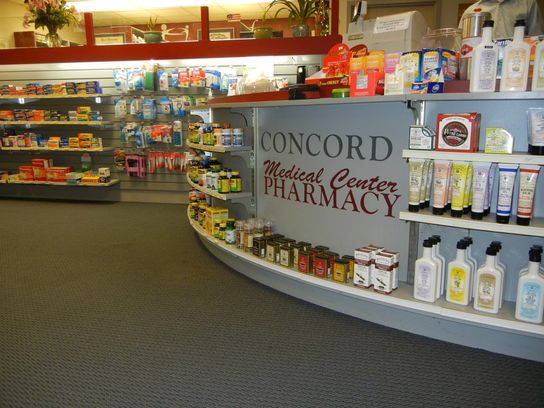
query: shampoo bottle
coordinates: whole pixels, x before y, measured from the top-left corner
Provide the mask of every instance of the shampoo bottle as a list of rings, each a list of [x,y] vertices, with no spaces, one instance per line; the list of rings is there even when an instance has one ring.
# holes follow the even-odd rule
[[[501,278],[501,273],[496,267],[496,262],[495,258],[496,254],[496,249],[490,246],[486,251],[486,259],[485,263],[476,273],[476,295],[474,301],[474,309],[484,312],[493,313],[498,313],[500,306],[500,301],[502,289]]]
[[[445,257],[440,254],[440,249],[441,237],[438,235],[433,235],[432,238],[436,241],[435,250],[435,254],[441,261],[441,268],[439,276],[437,280],[438,285],[437,298],[443,295],[444,291],[444,287],[446,267],[447,266],[446,262]]]
[[[498,54],[498,49],[492,40],[492,36],[494,21],[488,20],[483,23],[482,41],[474,49],[472,53],[472,67],[470,79],[470,92],[495,92],[496,81]]]
[[[535,55],[533,73],[531,91],[544,91],[544,41],[540,41],[537,45],[535,49]]]
[[[506,267],[501,261],[500,251],[502,250],[502,243],[499,241],[492,241],[489,245],[495,249],[497,253],[495,259],[496,263],[496,267],[501,273],[501,287],[504,288],[504,282],[506,274]],[[500,291],[500,307],[502,307],[503,303],[503,299],[502,295],[504,291]]]
[[[516,319],[534,323],[542,323],[543,319],[544,297],[544,277],[539,274],[541,258],[541,253],[537,250],[531,250],[529,253],[529,259],[528,272],[520,277],[518,281],[518,286],[516,302],[516,310],[515,315]]]
[[[440,287],[442,284],[441,277],[442,269],[444,268],[444,264],[442,263],[442,259],[438,257],[437,252],[437,246],[438,242],[434,236],[432,236],[427,239],[431,241],[432,247],[431,253],[434,261],[436,262],[437,266],[436,282],[435,289],[436,287],[435,299],[438,299],[440,296]]]
[[[504,57],[502,67],[500,87],[500,92],[509,91],[525,91],[527,87],[528,72],[529,66],[531,46],[523,41],[525,30],[525,20],[516,20],[514,28],[514,34],[513,41],[504,48]]]
[[[533,245],[532,247],[531,245],[530,251],[534,251],[539,252],[542,256],[544,249],[542,246],[538,245]],[[519,273],[519,276],[521,276],[527,273],[528,273],[528,266],[522,268]],[[539,273],[544,277],[544,269],[541,265]]]
[[[414,298],[428,302],[434,302],[436,299],[436,287],[438,268],[439,266],[433,258],[432,249],[433,245],[430,240],[424,240],[423,245],[423,254],[421,258],[417,259],[415,263],[414,282]]]
[[[448,263],[446,299],[449,302],[462,305],[468,305],[470,298],[470,290],[472,275],[471,265],[467,262],[465,253],[467,246],[467,241],[461,240],[457,242],[457,252],[456,259]]]
[[[470,294],[469,301],[472,299],[475,285],[474,284],[473,280],[475,276],[475,274],[477,267],[477,263],[476,259],[472,256],[471,251],[473,241],[472,237],[468,236],[467,236],[462,239],[467,243],[467,248],[465,252],[465,255],[467,263],[471,266],[471,275],[473,278],[470,282],[469,291]]]

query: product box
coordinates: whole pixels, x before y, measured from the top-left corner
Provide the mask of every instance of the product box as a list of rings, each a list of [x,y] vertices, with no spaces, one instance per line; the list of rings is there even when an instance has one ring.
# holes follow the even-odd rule
[[[354,250],[354,272],[353,283],[354,285],[366,288],[370,287],[372,283],[371,274],[371,270],[374,253],[374,249],[366,247],[362,247]]]
[[[63,167],[60,166],[56,167],[50,167],[46,169],[46,178],[48,182],[65,182],[66,180],[66,174],[70,172],[72,168],[68,167]]]
[[[477,152],[479,144],[480,122],[481,115],[478,113],[461,113],[457,114],[437,114],[436,149],[438,151],[473,152]]]
[[[421,65],[422,51],[411,51],[409,52],[404,52],[401,57],[399,63],[401,71],[408,72],[414,73],[415,81],[421,81]]]
[[[424,82],[435,82],[434,83],[457,79],[458,73],[458,62],[456,53],[452,50],[437,48],[438,49],[424,50],[422,51],[421,62],[421,81]]]
[[[209,234],[213,234],[213,227],[216,221],[225,221],[228,217],[228,209],[224,208],[214,207],[206,207],[206,229]]]
[[[100,183],[100,179],[98,176],[90,174],[84,174],[81,179],[81,183],[86,184],[98,184]]]
[[[484,152],[492,154],[512,154],[514,138],[506,129],[500,128],[486,128],[485,133],[485,143]]]
[[[90,148],[92,143],[93,135],[92,133],[78,133],[79,148]]]
[[[33,166],[25,165],[21,165],[23,166],[19,166],[19,180],[24,181],[33,181],[34,179],[34,173]]]
[[[65,181],[69,184],[74,184],[74,185],[82,183],[81,182],[81,180],[83,176],[83,173],[79,172],[69,172],[65,174]]]
[[[431,129],[425,126],[417,125],[411,125],[409,132],[409,149],[414,150],[434,150],[434,144],[436,137],[435,132]]]

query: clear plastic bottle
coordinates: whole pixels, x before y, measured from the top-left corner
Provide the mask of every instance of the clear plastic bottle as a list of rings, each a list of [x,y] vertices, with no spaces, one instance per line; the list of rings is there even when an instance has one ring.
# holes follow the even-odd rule
[[[475,47],[472,53],[472,67],[470,79],[470,92],[495,92],[496,80],[498,56],[498,46],[493,42],[492,35],[494,22],[491,19],[483,22],[482,38],[481,42]]]
[[[263,232],[264,236],[269,236],[273,235],[272,224],[273,226],[272,221],[268,220],[267,219],[264,223],[264,227]]]

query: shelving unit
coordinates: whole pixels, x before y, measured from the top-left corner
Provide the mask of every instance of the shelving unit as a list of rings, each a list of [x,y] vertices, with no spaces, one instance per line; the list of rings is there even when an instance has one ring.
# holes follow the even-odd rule
[[[244,191],[236,193],[229,193],[225,194],[219,193],[217,191],[206,188],[194,183],[187,174],[187,181],[190,186],[208,195],[221,200],[225,201],[237,199],[242,198],[247,198],[252,196],[252,192],[244,192]]]
[[[112,147],[90,148],[57,148],[35,147],[0,147],[0,150],[9,151],[22,151],[39,152],[43,151],[48,152],[105,152],[113,151],[115,149]]]
[[[249,146],[217,146],[200,144],[192,143],[187,141],[186,143],[187,147],[192,148],[197,150],[213,152],[222,153],[230,152],[247,151],[251,151],[253,147]]]
[[[24,100],[22,101],[37,99],[71,99],[94,98],[107,97],[116,95],[112,94],[87,94],[65,95],[58,94],[44,95],[32,95],[0,95],[0,100]]]
[[[516,164],[521,164],[544,165],[544,156],[534,155],[530,155],[526,153],[502,154],[470,153],[447,152],[423,150],[412,150],[404,149],[402,152],[402,158],[415,158],[441,160],[460,161],[483,162],[505,163]]]
[[[401,282],[398,289],[390,295],[381,294],[369,289],[359,288],[349,284],[344,284],[302,273],[267,261],[250,254],[209,235],[204,229],[187,214],[190,224],[199,235],[200,239],[208,242],[233,257],[238,258],[262,270],[266,270],[274,273],[305,284],[318,287],[329,292],[333,295],[338,294],[355,298],[363,302],[371,302],[426,315],[440,317],[474,325],[487,327],[503,331],[531,335],[544,340],[544,325],[532,324],[516,320],[514,316],[515,306],[513,302],[507,302],[496,316],[475,311],[471,306],[459,306],[451,304],[440,298],[436,303],[429,303],[418,301],[413,298],[413,286]]]
[[[74,126],[79,126],[83,125],[92,126],[100,126],[112,124],[112,122],[108,121],[0,121],[0,125],[24,125],[28,127],[33,125],[36,126],[51,125]]]
[[[36,181],[22,181],[18,180],[14,181],[10,181],[4,184],[13,184],[32,185],[36,185],[59,186],[82,187],[107,187],[112,186],[119,183],[119,179],[113,179],[107,183],[88,183],[72,184],[64,182],[58,182]]]

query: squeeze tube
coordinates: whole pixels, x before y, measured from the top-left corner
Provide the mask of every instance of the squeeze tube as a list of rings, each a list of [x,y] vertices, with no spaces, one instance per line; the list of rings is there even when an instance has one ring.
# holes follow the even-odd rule
[[[518,169],[518,164],[510,164],[498,163],[499,173],[499,184],[497,205],[496,220],[499,223],[508,223],[510,218],[513,192],[516,176]]]
[[[419,211],[420,195],[421,186],[422,186],[423,169],[425,161],[424,159],[411,158],[409,161],[409,199],[408,197],[409,205],[409,211],[414,212]]]
[[[435,160],[434,163],[433,197],[433,214],[438,215],[442,215],[445,210],[446,204],[447,206],[449,177],[451,162],[446,160]]]
[[[472,196],[471,219],[479,220],[483,219],[485,202],[488,192],[488,187],[489,173],[492,163],[484,162],[477,162],[473,164]]]
[[[516,221],[518,225],[529,225],[532,215],[534,203],[534,198],[537,180],[540,168],[540,165],[530,165],[522,164],[520,167],[520,178],[518,199],[517,212],[517,219]]]
[[[463,208],[464,196],[466,188],[466,184],[467,176],[468,172],[469,162],[463,161],[454,161],[452,167],[452,174],[451,179],[452,187],[451,210],[451,215],[454,217],[461,217],[463,212]]]

